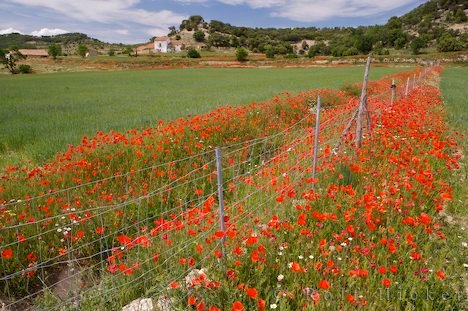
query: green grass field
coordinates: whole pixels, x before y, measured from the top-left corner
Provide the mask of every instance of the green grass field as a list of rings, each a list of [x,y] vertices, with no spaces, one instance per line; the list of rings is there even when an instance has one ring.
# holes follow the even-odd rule
[[[465,137],[458,137],[458,141],[463,149],[464,157],[460,160],[461,170],[452,177],[454,192],[454,196],[458,198],[451,207],[453,212],[466,216],[466,203],[468,199],[468,188],[466,180],[468,176],[468,163],[467,159],[468,145],[467,136],[468,138],[468,91],[467,87],[468,67],[451,67],[445,68],[442,75],[441,86],[442,93],[448,112],[447,118],[452,128],[458,132],[463,134]]]
[[[139,71],[91,72],[45,74],[39,75],[0,75],[0,159],[1,167],[11,164],[20,164],[26,161],[42,162],[57,152],[64,151],[68,144],[78,144],[83,135],[93,136],[97,131],[122,130],[154,124],[160,119],[167,120],[206,112],[215,107],[227,105],[236,105],[268,99],[272,96],[284,91],[294,92],[321,87],[339,88],[346,82],[358,82],[362,77],[364,69],[360,66],[336,68],[246,69],[183,69]],[[377,79],[386,75],[409,69],[404,67],[376,67],[371,70],[370,79]]]

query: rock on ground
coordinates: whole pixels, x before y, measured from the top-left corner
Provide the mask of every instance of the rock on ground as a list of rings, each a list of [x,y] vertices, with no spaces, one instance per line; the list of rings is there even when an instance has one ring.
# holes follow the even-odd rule
[[[129,304],[123,307],[122,311],[153,311],[153,304],[152,299],[148,298],[140,298],[133,301]]]

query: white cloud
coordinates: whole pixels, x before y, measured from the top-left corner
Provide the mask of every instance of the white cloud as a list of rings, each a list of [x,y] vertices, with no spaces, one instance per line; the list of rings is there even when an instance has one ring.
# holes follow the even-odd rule
[[[0,35],[8,34],[13,33],[22,33],[21,31],[10,27],[11,28],[1,29],[0,30]]]
[[[117,34],[124,35],[128,35],[129,33],[128,29],[118,29],[115,31]]]
[[[42,28],[42,29],[34,31],[31,32],[31,35],[36,36],[52,36],[62,34],[70,32],[69,31],[57,28],[52,29],[46,28]]]
[[[51,12],[61,17],[66,17],[80,22],[87,23],[95,22],[103,24],[118,24],[135,23],[152,29],[163,30],[167,33],[167,27],[178,24],[187,17],[168,10],[152,11],[142,9],[135,7],[141,0],[81,0],[77,1],[63,0],[5,0],[11,3],[19,4],[25,6],[40,8]]]
[[[239,5],[246,5],[252,8],[267,8],[271,10],[271,15],[277,17],[281,17],[300,22],[312,22],[321,21],[337,17],[367,17],[382,14],[405,5],[421,2],[418,0],[389,0],[385,1],[373,0],[278,0],[215,0],[221,3],[234,6]],[[173,0],[177,2],[190,3],[209,3],[209,0]]]

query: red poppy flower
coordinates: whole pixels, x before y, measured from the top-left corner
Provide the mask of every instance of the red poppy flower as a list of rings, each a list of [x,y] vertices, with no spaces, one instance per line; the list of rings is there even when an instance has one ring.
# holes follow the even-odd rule
[[[235,301],[232,306],[231,311],[243,311],[244,309],[244,308],[243,304],[239,301]]]
[[[331,286],[330,286],[329,282],[325,280],[321,280],[319,284],[319,288],[322,289],[326,290],[330,289]]]
[[[258,293],[256,289],[254,288],[248,288],[246,291],[247,295],[252,299],[255,299],[256,298]]]
[[[1,255],[2,258],[7,259],[11,259],[13,256],[13,251],[10,248],[2,250]]]
[[[301,270],[300,264],[296,262],[293,262],[291,266],[291,269],[295,272],[300,272]]]
[[[196,298],[192,296],[189,296],[187,300],[187,304],[190,305],[195,305],[196,301]]]
[[[437,271],[436,273],[437,277],[441,280],[445,280],[445,274],[441,271]]]

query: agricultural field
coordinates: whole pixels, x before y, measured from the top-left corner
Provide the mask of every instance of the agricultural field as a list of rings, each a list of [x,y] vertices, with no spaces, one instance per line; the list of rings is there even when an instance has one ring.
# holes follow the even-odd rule
[[[107,132],[111,130],[120,131],[157,124],[159,120],[169,120],[207,112],[216,107],[231,105],[236,106],[254,101],[261,101],[285,91],[293,93],[314,88],[340,88],[347,82],[358,82],[362,77],[362,67],[350,67],[321,68],[231,69],[185,69],[138,71],[96,72],[65,73],[16,76],[0,75],[0,168],[11,164],[19,165],[28,161],[39,163],[66,149],[69,144],[77,145],[83,136],[94,136],[97,131]],[[378,79],[386,75],[410,69],[407,67],[375,67],[371,73],[370,79]]]
[[[218,96],[229,95],[232,106],[199,104],[198,111],[207,113],[142,126],[143,105],[136,108],[136,123],[124,123],[122,128],[134,128],[126,132],[102,131],[83,138],[65,151],[38,165],[9,166],[1,171],[0,188],[0,299],[9,309],[56,310],[120,310],[132,302],[159,310],[350,310],[463,310],[466,306],[463,269],[466,251],[466,235],[448,213],[463,212],[453,176],[459,174],[463,166],[462,147],[452,127],[464,105],[458,83],[465,80],[462,69],[432,67],[382,73],[368,84],[368,112],[343,133],[356,108],[362,68],[335,68],[334,82],[341,75],[347,75],[331,89],[315,88],[331,84],[310,86],[309,82],[276,81],[275,94],[284,86],[292,94],[282,94],[265,101],[258,100],[259,85],[244,84],[256,97],[248,104],[240,105],[245,97],[232,82],[211,81],[220,88]],[[420,76],[410,87],[407,96],[403,87],[397,86],[395,102],[390,104],[391,79],[401,86],[409,79]],[[132,85],[117,94],[129,101],[139,84],[128,78],[125,83]],[[322,103],[318,142],[314,137],[318,96]],[[364,124],[362,146],[356,146],[357,124]],[[319,145],[316,177],[312,174],[315,142]],[[169,119],[188,114],[173,115],[169,105],[164,115],[154,119]],[[340,88],[344,81],[352,81],[353,69],[355,85]],[[91,110],[94,102],[91,98],[86,106]],[[124,110],[114,109],[121,118]],[[371,68],[374,75],[381,68]],[[260,71],[253,71],[259,81]],[[84,91],[74,90],[75,97]],[[442,73],[442,92],[439,88]]]
[[[466,155],[468,151],[468,91],[467,87],[468,67],[455,67],[451,66],[444,69],[441,81],[441,89],[443,98],[447,108],[447,120],[452,129],[456,132],[457,140],[461,146],[464,156],[461,160],[461,169],[459,173],[452,176],[452,181],[454,196],[458,198],[451,206],[451,211],[462,217],[466,222],[467,213],[468,191],[467,179],[468,175],[468,161]]]

